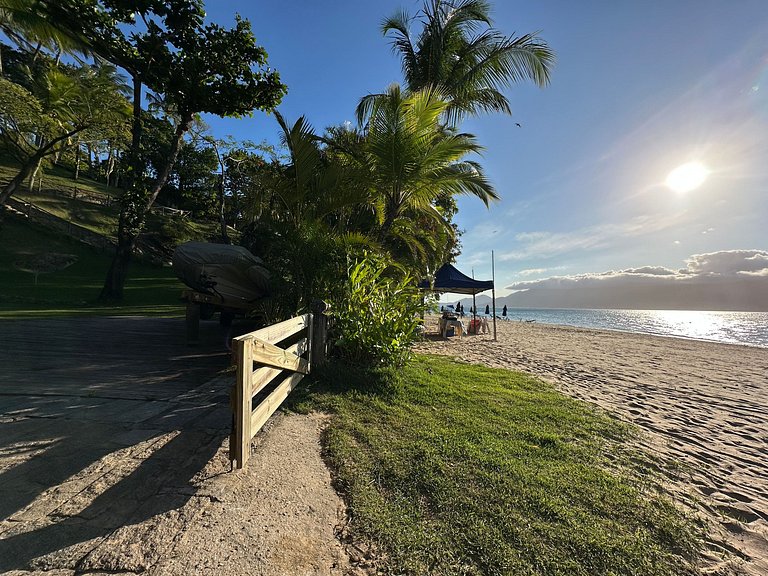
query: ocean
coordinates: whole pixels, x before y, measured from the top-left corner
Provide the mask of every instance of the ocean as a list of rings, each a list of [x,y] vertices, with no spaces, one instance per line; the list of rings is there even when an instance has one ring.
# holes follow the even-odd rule
[[[619,310],[597,309],[532,309],[508,308],[507,317],[510,321],[533,321],[542,323],[641,333],[764,347],[768,347],[768,312],[693,311],[677,310]],[[502,309],[496,308],[496,314],[501,317]],[[479,306],[480,312],[484,311],[484,306]]]

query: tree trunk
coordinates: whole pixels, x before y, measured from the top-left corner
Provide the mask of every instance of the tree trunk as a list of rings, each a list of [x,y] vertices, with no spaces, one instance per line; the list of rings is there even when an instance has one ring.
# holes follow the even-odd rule
[[[166,183],[171,173],[174,166],[180,150],[184,135],[189,129],[192,123],[193,117],[191,113],[185,115],[181,120],[175,131],[175,136],[172,142],[167,161],[163,168],[160,172],[146,203],[144,212],[145,214],[150,210],[161,190]]]
[[[93,176],[93,172],[94,164],[92,157],[93,153],[93,150],[90,143],[86,143],[87,160],[89,175],[91,177]]]
[[[137,85],[138,80],[134,79],[134,130],[131,153],[132,157],[132,166],[128,176],[126,189],[123,196],[118,231],[118,246],[99,298],[103,301],[122,300],[128,267],[138,235],[143,227],[144,220],[160,191],[167,181],[175,163],[184,135],[191,125],[193,119],[192,114],[185,115],[176,130],[167,161],[144,201],[137,175],[142,168],[139,154],[140,132],[140,110],[141,85]]]
[[[231,244],[231,241],[228,236],[225,214],[225,191],[224,180],[225,176],[224,167],[224,163],[221,163],[221,172],[220,172],[218,185],[220,209],[220,232],[222,241],[226,244]]]
[[[114,168],[114,160],[113,149],[110,144],[108,147],[108,154],[106,162],[105,171],[105,182],[107,187],[109,186],[110,182],[111,175]]]
[[[130,153],[130,162],[128,172],[124,180],[124,190],[120,200],[121,206],[118,227],[117,248],[106,277],[105,282],[99,297],[99,301],[117,301],[122,300],[124,287],[127,276],[127,271],[137,236],[141,227],[141,223],[138,219],[136,210],[139,193],[136,189],[141,179],[137,175],[143,172],[140,155],[140,148],[142,127],[141,120],[142,82],[137,75],[133,75],[133,108],[132,139]]]
[[[137,236],[126,234],[124,228],[118,231],[118,242],[115,255],[111,263],[99,300],[104,301],[117,301],[122,300],[124,287],[127,277],[128,268]]]
[[[43,158],[49,154],[56,144],[73,136],[86,127],[80,127],[53,139],[40,148],[22,164],[21,168],[14,178],[11,179],[0,192],[0,206],[4,205],[8,198],[20,188],[24,181],[39,165]]]
[[[74,179],[76,182],[79,178],[81,161],[81,145],[79,140],[76,145],[75,152],[75,168]]]
[[[20,170],[3,189],[0,193],[0,205],[4,205],[10,196],[20,189],[23,183],[32,172],[33,170],[33,165],[31,159],[23,165]]]

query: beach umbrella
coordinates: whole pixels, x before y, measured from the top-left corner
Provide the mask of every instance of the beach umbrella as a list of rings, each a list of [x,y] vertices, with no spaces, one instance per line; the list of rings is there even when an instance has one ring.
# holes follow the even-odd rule
[[[489,315],[490,313],[490,306],[488,305],[486,305],[485,312],[486,315]]]

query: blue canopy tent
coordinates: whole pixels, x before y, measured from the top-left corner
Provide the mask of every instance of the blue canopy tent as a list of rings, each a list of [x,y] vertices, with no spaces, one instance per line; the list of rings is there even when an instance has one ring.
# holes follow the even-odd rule
[[[428,280],[424,280],[417,285],[421,289],[434,292],[449,292],[463,294],[473,295],[473,311],[476,312],[477,308],[475,300],[476,294],[489,290],[493,290],[492,296],[493,304],[493,315],[494,339],[496,339],[495,291],[493,280],[476,280],[464,274],[452,265],[446,262],[435,274],[434,281],[430,283]]]

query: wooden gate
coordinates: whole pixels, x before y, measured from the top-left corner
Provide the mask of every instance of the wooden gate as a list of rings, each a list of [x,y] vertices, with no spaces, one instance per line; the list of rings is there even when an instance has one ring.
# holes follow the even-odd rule
[[[230,444],[230,459],[239,469],[244,467],[249,458],[251,440],[310,369],[310,351],[312,347],[313,329],[312,314],[304,314],[233,339],[233,350],[236,356],[237,376],[233,394],[234,423]]]

